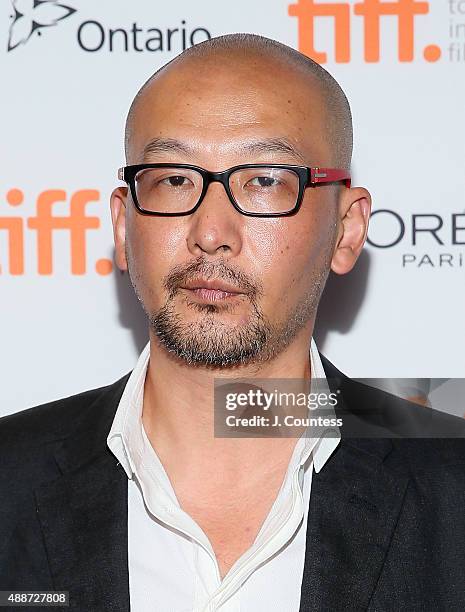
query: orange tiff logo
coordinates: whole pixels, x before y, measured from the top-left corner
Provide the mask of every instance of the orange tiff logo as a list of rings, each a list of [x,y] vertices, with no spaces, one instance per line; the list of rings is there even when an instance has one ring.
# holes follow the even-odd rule
[[[387,16],[397,17],[398,27],[398,59],[402,62],[412,62],[414,58],[415,18],[420,15],[425,15],[429,13],[429,2],[418,0],[364,0],[353,3],[353,11],[356,16],[360,16],[363,20],[364,34],[364,58],[366,62],[380,62],[380,26],[381,18]],[[298,18],[298,48],[303,53],[321,64],[327,62],[327,53],[316,51],[314,44],[315,22],[317,17],[329,17],[334,19],[334,47],[335,61],[339,63],[349,62],[351,58],[351,4],[347,2],[316,2],[312,0],[298,0],[293,4],[289,5],[288,12],[290,16]],[[436,45],[428,45],[423,51],[424,58],[431,62],[437,61],[441,55],[441,49]]]
[[[10,275],[24,275],[25,239],[25,227],[36,232],[37,256],[37,270],[40,275],[49,275],[53,273],[53,235],[56,230],[69,232],[70,239],[71,273],[75,275],[82,275],[86,273],[86,231],[100,228],[100,219],[95,216],[86,216],[86,207],[88,203],[101,200],[99,191],[91,189],[79,190],[72,194],[69,201],[69,214],[55,217],[53,209],[54,204],[67,201],[67,192],[60,189],[50,189],[39,194],[36,204],[36,215],[26,218],[19,216],[0,216],[0,231],[6,229],[8,257],[9,261],[8,268]],[[15,208],[24,202],[24,193],[19,189],[11,189],[6,196],[7,203]],[[108,259],[99,259],[95,265],[97,273],[103,275],[109,274],[112,270],[112,262]]]

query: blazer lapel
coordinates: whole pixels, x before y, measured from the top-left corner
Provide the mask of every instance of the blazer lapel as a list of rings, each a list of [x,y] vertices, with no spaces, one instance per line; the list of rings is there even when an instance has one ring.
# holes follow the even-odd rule
[[[53,481],[39,486],[35,491],[37,510],[47,552],[54,589],[69,591],[70,609],[85,612],[92,610],[104,610],[114,612],[129,611],[128,543],[127,512],[127,474],[106,445],[106,437],[129,374],[107,388],[106,392],[91,406],[83,408],[83,417],[72,436],[61,444],[54,455],[62,476]]]
[[[307,540],[301,594],[300,612],[358,610],[367,610],[383,566],[401,509],[408,482],[408,476],[392,469],[388,466],[395,463],[396,451],[390,438],[368,438],[360,439],[343,437],[336,450],[319,473],[314,473],[312,479],[307,531]],[[341,389],[340,403],[344,407],[344,389],[352,382],[322,356],[322,361],[331,390]],[[361,404],[357,409],[364,409]]]
[[[393,474],[383,464],[383,458],[391,452],[392,444],[390,440],[341,440],[339,447],[320,472],[313,475],[307,530],[307,542],[301,594],[301,612],[321,610],[367,610],[385,559],[403,501],[408,479]]]

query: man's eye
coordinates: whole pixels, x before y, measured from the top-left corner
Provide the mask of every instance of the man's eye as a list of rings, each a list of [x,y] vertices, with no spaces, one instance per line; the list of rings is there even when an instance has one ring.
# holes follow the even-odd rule
[[[166,178],[161,181],[164,184],[172,187],[176,187],[187,186],[191,182],[186,178],[188,177],[178,175],[174,175]]]
[[[252,179],[248,182],[253,186],[264,187],[271,187],[279,185],[280,181],[272,177],[264,176],[260,176]]]

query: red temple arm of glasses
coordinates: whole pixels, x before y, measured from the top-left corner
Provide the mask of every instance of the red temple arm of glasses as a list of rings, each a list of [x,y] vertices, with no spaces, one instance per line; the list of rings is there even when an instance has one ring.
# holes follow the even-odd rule
[[[340,169],[324,168],[311,168],[310,171],[311,171],[310,182],[313,184],[335,182],[340,181],[344,181],[347,187],[350,188],[351,184],[351,180],[350,173],[346,170]]]

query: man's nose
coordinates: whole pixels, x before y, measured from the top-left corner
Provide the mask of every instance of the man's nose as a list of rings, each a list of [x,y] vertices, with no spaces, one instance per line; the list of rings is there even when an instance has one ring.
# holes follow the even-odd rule
[[[191,216],[191,223],[188,230],[187,243],[189,249],[193,255],[197,256],[203,252],[211,255],[218,252],[224,256],[232,257],[240,252],[242,245],[242,231],[246,217],[237,211],[230,200],[223,185],[218,182],[211,182],[199,207]]]

